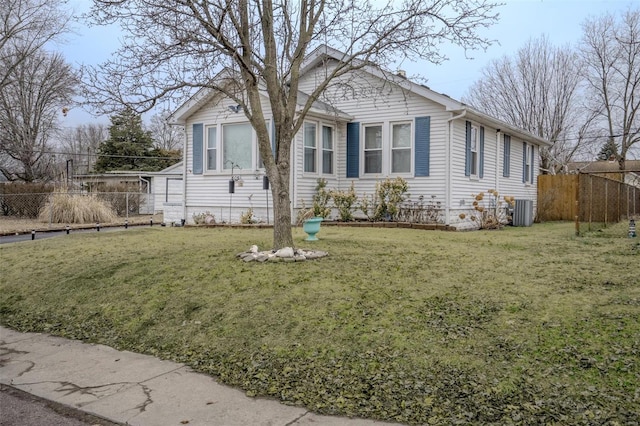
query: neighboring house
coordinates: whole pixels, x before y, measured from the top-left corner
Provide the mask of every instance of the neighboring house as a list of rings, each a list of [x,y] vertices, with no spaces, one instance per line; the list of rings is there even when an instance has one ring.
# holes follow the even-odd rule
[[[99,174],[74,175],[74,181],[84,190],[95,192],[112,192],[114,187],[119,186],[118,191],[128,191],[143,194],[144,200],[140,205],[139,214],[147,214],[168,213],[168,210],[177,210],[177,213],[170,213],[171,221],[179,221],[182,216],[183,182],[183,161],[157,172],[127,171],[111,171]]]
[[[474,222],[460,218],[460,214],[472,211],[473,195],[493,189],[517,199],[530,200],[535,209],[539,147],[548,145],[547,141],[491,117],[447,96],[410,81],[402,75],[391,75],[373,66],[366,66],[330,86],[314,104],[292,146],[291,181],[292,219],[300,208],[311,205],[318,178],[325,178],[329,189],[348,189],[353,182],[357,195],[373,194],[378,181],[399,176],[407,180],[411,200],[424,199],[439,203],[441,209],[440,222],[458,227],[474,227]],[[209,212],[215,215],[217,221],[238,222],[241,214],[251,208],[259,218],[266,219],[269,194],[262,187],[263,170],[259,156],[255,132],[244,115],[231,100],[218,93],[202,89],[173,113],[171,121],[186,127],[186,140],[184,145],[185,183],[184,219],[192,224],[194,215]],[[299,102],[303,101],[327,71],[337,63],[342,53],[322,46],[310,54],[302,69]],[[263,93],[263,109],[268,117],[270,111],[268,97]],[[233,194],[229,193],[229,179],[238,180]]]
[[[640,188],[640,160],[625,160],[625,171],[619,170],[619,163],[616,161],[599,160],[601,161],[583,162],[572,162],[567,165],[567,172],[571,174],[574,173],[587,173],[609,178]]]

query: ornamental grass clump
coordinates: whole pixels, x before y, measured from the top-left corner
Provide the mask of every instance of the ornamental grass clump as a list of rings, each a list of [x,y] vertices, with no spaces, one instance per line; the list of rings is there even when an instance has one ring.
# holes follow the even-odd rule
[[[117,221],[117,216],[113,209],[103,200],[92,194],[73,194],[62,192],[53,194],[40,213],[39,220],[44,222],[49,221],[52,223],[72,223],[76,224],[97,223],[109,223]]]

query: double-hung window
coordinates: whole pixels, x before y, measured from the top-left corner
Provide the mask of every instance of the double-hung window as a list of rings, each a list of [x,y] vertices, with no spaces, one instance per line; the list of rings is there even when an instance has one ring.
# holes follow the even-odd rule
[[[503,177],[509,177],[510,175],[511,141],[511,137],[508,135],[504,135],[503,138]]]
[[[411,132],[412,127],[410,123],[402,123],[398,124],[392,124],[391,165],[391,173],[411,173],[411,147],[412,143]]]
[[[334,156],[333,139],[333,127],[322,125],[322,174],[333,174],[333,160]]]
[[[316,124],[314,123],[305,122],[304,125],[303,141],[304,149],[304,159],[303,161],[305,173],[316,173],[317,169],[317,149]]]
[[[222,132],[223,170],[238,169],[253,170],[253,154],[254,150],[253,137],[253,129],[249,123],[243,123],[239,124],[222,124]]]
[[[477,126],[471,126],[470,147],[470,157],[471,155],[470,164],[470,172],[471,176],[479,176],[479,147],[478,134],[479,134]]]
[[[525,183],[532,184],[534,176],[534,159],[535,149],[534,145],[529,145],[525,143],[523,145],[524,148],[523,153],[523,182]]]
[[[213,126],[214,127],[207,127],[207,138],[206,165],[206,169],[210,171],[218,170],[217,169],[217,127]]]
[[[382,125],[370,125],[364,127],[364,174],[378,174],[382,173]]]

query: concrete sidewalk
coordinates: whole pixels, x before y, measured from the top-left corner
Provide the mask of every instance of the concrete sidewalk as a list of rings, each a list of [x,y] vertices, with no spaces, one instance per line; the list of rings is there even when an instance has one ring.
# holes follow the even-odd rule
[[[316,415],[302,408],[283,405],[274,400],[247,397],[239,390],[221,385],[209,376],[194,372],[184,365],[126,351],[118,351],[107,346],[91,344],[35,333],[20,333],[0,326],[0,382],[29,393],[119,423],[130,425],[257,425],[283,426],[296,425],[344,425],[348,426],[391,425],[383,422]]]

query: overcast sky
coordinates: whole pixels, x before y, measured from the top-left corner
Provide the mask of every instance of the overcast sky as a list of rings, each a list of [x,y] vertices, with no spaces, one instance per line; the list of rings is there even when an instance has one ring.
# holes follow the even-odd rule
[[[420,75],[427,80],[427,85],[434,90],[448,95],[459,100],[465,95],[468,87],[481,76],[480,72],[492,59],[515,53],[527,40],[546,34],[554,45],[576,44],[581,38],[581,25],[586,18],[601,15],[608,12],[618,14],[633,6],[637,7],[638,0],[502,0],[505,4],[497,9],[500,15],[499,22],[484,33],[489,38],[497,42],[485,52],[481,51],[470,52],[474,59],[466,59],[463,51],[455,46],[443,47],[450,59],[442,65],[406,63],[401,65],[409,76]],[[119,46],[119,34],[117,28],[89,27],[77,22],[74,34],[67,35],[66,43],[56,46],[72,65],[97,64],[107,59]],[[65,127],[70,127],[97,121],[106,124],[110,121],[105,117],[95,117],[77,107],[71,111],[61,124]],[[89,0],[70,0],[71,6],[77,14],[88,11]]]

